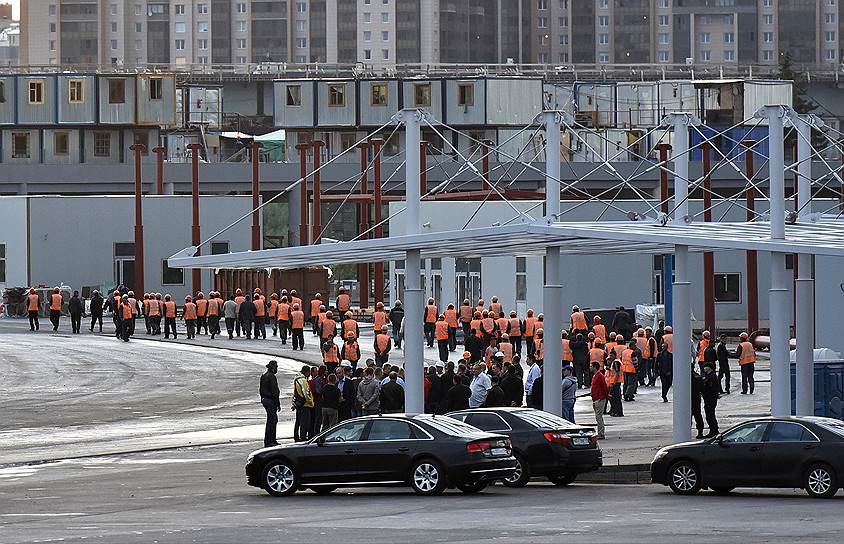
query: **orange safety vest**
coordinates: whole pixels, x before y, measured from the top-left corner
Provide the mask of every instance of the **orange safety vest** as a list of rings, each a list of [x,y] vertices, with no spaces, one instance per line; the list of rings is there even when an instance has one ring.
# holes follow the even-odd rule
[[[272,318],[275,318],[277,314],[279,305],[280,304],[278,300],[272,299],[270,301],[269,311],[269,315],[268,316]]]
[[[453,309],[446,309],[444,312],[444,317],[447,324],[452,328],[457,328],[458,326],[457,311]]]
[[[335,335],[336,329],[336,322],[332,319],[326,318],[322,320],[322,333],[321,337],[324,339],[327,339]]]
[[[614,347],[615,355],[615,359],[619,359],[620,360],[622,356],[624,350],[629,349],[623,344],[616,344]]]
[[[562,339],[562,361],[569,362],[573,362],[573,354],[570,345],[570,340],[566,339]]]
[[[186,321],[192,320],[196,320],[198,315],[197,310],[197,305],[192,302],[186,302],[183,309],[183,319]]]
[[[504,355],[504,362],[512,362],[513,349],[513,345],[508,342],[501,342],[498,347],[499,351],[501,351]]]
[[[235,298],[235,302],[237,306],[237,307],[238,312],[241,304],[241,303],[245,301],[247,297],[243,296],[236,296]]]
[[[481,323],[483,330],[486,334],[493,334],[495,326],[495,321],[491,318],[487,317],[482,319]]]
[[[295,304],[299,305],[300,310],[304,311],[304,309],[302,305],[302,299],[297,297],[291,297],[290,301],[291,307]]]
[[[460,308],[460,321],[464,323],[471,321],[473,316],[473,307],[466,305],[462,305]]]
[[[532,316],[525,319],[525,336],[529,337],[533,337],[535,333],[536,327],[536,323],[538,322],[538,318]]]
[[[319,312],[317,315],[317,321],[320,326],[326,318],[326,313],[328,312]]]
[[[490,311],[494,311],[496,314],[501,315],[503,310],[503,307],[501,303],[491,303],[490,306]]]
[[[636,369],[635,364],[633,360],[634,351],[628,348],[622,352],[621,357],[621,368],[622,372],[627,373],[636,373]]]
[[[143,299],[142,304],[142,306],[143,312],[145,316],[149,316],[149,299]]]
[[[519,337],[522,335],[521,326],[521,321],[517,318],[510,318],[508,328],[508,335],[511,337]]]
[[[621,381],[620,377],[617,371],[610,367],[607,371],[606,382],[608,387],[612,387]]]
[[[40,303],[40,297],[36,294],[31,294],[27,296],[27,311],[38,311]]]
[[[607,337],[606,328],[603,324],[593,325],[593,331],[596,338],[600,338],[605,341]]]
[[[650,358],[650,348],[648,339],[644,337],[636,337],[636,343],[638,348],[642,353],[642,358],[646,359]]]
[[[477,312],[481,314],[483,314],[483,313],[486,309],[484,306],[480,305],[479,305],[475,307],[474,311]],[[474,312],[473,311],[473,316],[474,314]]]
[[[207,314],[210,318],[210,316],[219,316],[219,303],[217,299],[208,299],[207,310]]]
[[[320,300],[318,299],[314,299],[310,301],[311,315],[311,317],[315,317],[319,315],[320,311],[320,306],[324,305],[322,304],[324,303]]]
[[[498,327],[501,334],[507,332],[509,324],[509,319],[504,317],[503,317],[496,319],[496,323]]]
[[[62,298],[61,294],[53,293],[55,294],[51,294],[51,300],[50,311],[56,311],[56,310],[60,311],[62,306]]]
[[[584,312],[579,311],[571,314],[571,326],[573,330],[586,330],[588,327],[585,316]]]
[[[663,339],[662,339],[666,349],[668,352],[673,354],[673,333],[666,333],[668,334],[664,334]]]
[[[204,299],[197,299],[195,303],[196,307],[197,317],[204,317],[209,314],[207,312],[208,304],[208,300],[203,298]]]
[[[166,318],[176,318],[176,306],[175,302],[171,300],[171,301],[164,301],[165,315]]]
[[[595,362],[603,364],[606,355],[603,349],[595,347],[589,350],[590,363]]]
[[[425,323],[436,323],[438,314],[437,306],[432,304],[427,304],[425,310]]]
[[[324,352],[324,359],[323,359],[325,363],[339,363],[339,357],[338,350],[336,345],[332,343],[330,347]]]
[[[338,308],[341,312],[345,312],[350,310],[351,304],[351,300],[349,295],[345,293],[338,295],[337,300]]]
[[[373,315],[374,325],[376,330],[380,330],[380,326],[387,324],[387,315],[385,311],[376,311]]]
[[[355,333],[355,339],[358,336],[357,331],[357,322],[353,319],[347,319],[343,321],[343,335],[344,339],[348,332],[352,332]]]
[[[291,318],[292,322],[291,329],[303,329],[305,320],[304,316],[304,312],[300,310],[296,310],[291,313]]]
[[[289,303],[281,302],[278,305],[276,315],[278,321],[289,321],[290,317],[290,309],[291,307]]]
[[[150,299],[148,302],[148,315],[151,317],[159,317],[161,314],[161,301],[154,299]]]
[[[698,344],[698,361],[703,363],[704,359],[704,351],[708,348],[709,344],[709,340],[703,337]]]
[[[534,340],[535,349],[534,354],[534,360],[544,360],[544,342],[542,338],[536,337]]]
[[[132,310],[133,315],[137,315],[137,299],[130,297],[128,301]]]
[[[470,329],[474,332],[476,336],[480,337],[481,335],[481,320],[479,319],[473,319],[470,323]]]
[[[266,313],[265,303],[263,299],[260,298],[256,300],[253,300],[253,303],[256,307],[256,317],[265,317]]]
[[[391,339],[389,335],[384,333],[376,334],[375,342],[378,353],[383,354],[386,350],[389,345]]]
[[[617,346],[616,342],[611,341],[606,343],[604,347],[606,354],[607,358],[609,358],[610,354],[613,354],[615,350],[615,346]]]
[[[345,359],[353,363],[358,361],[360,356],[359,346],[357,340],[353,341],[354,342],[344,344],[344,348],[343,352]]]
[[[442,320],[443,321],[437,321],[435,325],[435,333],[437,341],[443,340],[447,340],[449,337],[449,325],[446,321]]]
[[[739,359],[739,366],[751,363],[755,363],[756,359],[754,346],[748,341],[740,342],[741,352]]]
[[[133,314],[132,307],[128,304],[126,304],[122,306],[122,319],[125,320],[131,320],[133,316]]]

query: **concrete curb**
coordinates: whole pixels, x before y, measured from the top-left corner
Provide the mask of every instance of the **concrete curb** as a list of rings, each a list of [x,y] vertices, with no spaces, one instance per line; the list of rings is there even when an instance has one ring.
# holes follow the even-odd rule
[[[630,465],[620,465],[604,466],[596,471],[579,475],[576,481],[586,483],[603,483],[626,484],[652,484],[651,475],[650,464],[632,464]]]

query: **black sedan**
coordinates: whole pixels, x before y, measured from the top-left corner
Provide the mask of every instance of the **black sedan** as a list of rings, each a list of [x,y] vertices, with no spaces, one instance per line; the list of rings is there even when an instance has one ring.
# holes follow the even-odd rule
[[[651,467],[653,482],[669,486],[677,494],[690,496],[706,486],[718,494],[725,494],[738,487],[803,488],[810,496],[825,498],[834,496],[839,486],[839,478],[844,477],[844,421],[818,417],[760,418],[740,424],[713,438],[704,441],[683,443],[663,448],[657,452]]]
[[[420,415],[388,415],[363,417],[345,421],[319,435],[310,441],[260,449],[248,456],[246,470],[249,485],[262,488],[273,496],[285,496],[307,487],[320,494],[329,493],[339,487],[392,486],[410,486],[419,495],[439,495],[448,487],[455,487],[467,493],[475,493],[484,489],[490,482],[511,476],[516,466],[509,439],[499,434],[491,434],[444,416]]]
[[[480,408],[453,412],[447,415],[480,429],[509,437],[517,463],[516,471],[509,477],[502,479],[503,484],[510,487],[521,487],[527,485],[532,476],[545,476],[555,485],[564,486],[573,482],[578,474],[596,470],[602,466],[602,452],[598,445],[598,436],[591,427],[577,425],[547,412],[528,408]]]

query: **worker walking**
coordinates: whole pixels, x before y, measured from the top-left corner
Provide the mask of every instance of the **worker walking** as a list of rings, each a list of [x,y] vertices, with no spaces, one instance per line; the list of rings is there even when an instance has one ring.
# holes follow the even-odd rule
[[[32,332],[38,331],[40,327],[39,320],[40,298],[34,289],[30,289],[26,298],[27,310],[30,328]],[[93,324],[92,329],[93,331]]]
[[[196,322],[196,334],[201,334],[203,330],[208,334],[208,301],[202,292],[198,292],[196,295],[196,299],[194,303],[196,307],[196,313],[197,317]]]
[[[238,288],[235,293],[234,301],[236,305],[236,314],[235,326],[236,334],[239,338],[241,336],[241,332],[242,326],[240,315],[240,307],[242,303],[247,299],[243,294],[242,290]]]
[[[440,314],[435,324],[435,336],[437,343],[439,354],[439,360],[444,363],[448,361],[449,345],[449,340],[450,336],[449,329],[450,328],[448,322],[446,322],[443,314]]]
[[[253,293],[253,305],[255,306],[254,329],[254,338],[257,339],[260,337],[266,340],[266,309],[265,300],[259,292]]]
[[[608,366],[607,385],[609,393],[610,409],[609,415],[612,417],[623,417],[622,388],[623,379],[619,360],[615,359],[610,362]]]
[[[195,338],[196,332],[198,314],[197,316],[197,305],[192,300],[191,296],[189,295],[185,297],[185,303],[183,309],[182,318],[185,323],[187,339],[191,339]]]
[[[447,307],[447,308],[443,313],[444,318],[448,326],[448,351],[452,352],[456,350],[456,332],[458,328],[458,314],[452,302]]]
[[[508,336],[510,341],[513,345],[515,353],[521,357],[522,353],[522,338],[524,327],[524,323],[519,319],[515,310],[512,310],[509,315]]]
[[[692,415],[697,431],[696,439],[700,439],[704,438],[703,430],[704,428],[704,422],[701,413],[702,387],[702,377],[697,371],[694,364],[692,364],[691,377]]]
[[[237,304],[234,296],[230,295],[228,300],[223,305],[223,315],[227,329],[229,340],[232,340],[237,326]]]
[[[535,344],[534,339],[538,318],[534,317],[534,310],[528,308],[524,322],[524,340],[526,347],[528,357],[533,356]]]
[[[128,342],[133,332],[132,324],[133,318],[133,309],[129,299],[128,295],[123,295],[121,300],[120,313],[121,323],[120,336],[124,342]]]
[[[717,401],[719,396],[720,384],[716,374],[714,365],[707,362],[704,366],[704,374],[702,378],[702,383],[701,394],[704,404],[704,410],[708,431],[704,438],[710,438],[715,436],[719,433],[719,429],[716,414]]]
[[[252,339],[253,322],[254,324],[256,313],[256,306],[251,299],[244,297],[244,300],[238,305],[238,318],[247,340]]]
[[[755,386],[754,376],[756,356],[753,344],[749,340],[748,333],[744,332],[740,334],[740,343],[735,352],[735,356],[739,361],[742,383],[742,389],[741,394],[753,394]]]
[[[90,314],[91,320],[90,331],[94,332],[95,324],[99,323],[99,332],[102,332],[103,319],[102,321],[104,300],[97,289],[92,292],[92,297],[90,303]]]
[[[282,345],[286,345],[288,335],[288,331],[290,327],[291,311],[291,305],[288,296],[286,295],[282,295],[276,310],[276,320],[278,331],[278,335],[281,341]]]
[[[346,291],[345,287],[340,287],[338,291],[338,295],[336,301],[336,308],[340,315],[344,315],[351,310],[351,300],[350,296]]]
[[[80,334],[82,316],[84,311],[84,305],[78,291],[74,291],[72,296],[68,303],[68,310],[71,318],[72,330],[72,334]]]
[[[272,360],[266,365],[267,371],[260,377],[260,385],[259,392],[262,406],[265,408],[267,416],[264,439],[264,447],[269,447],[278,445],[276,434],[278,418],[277,413],[280,412],[280,392],[276,376],[277,370],[277,362]]]
[[[305,317],[304,313],[300,308],[299,303],[294,303],[292,307],[290,325],[292,346],[293,350],[304,350],[304,331]]]
[[[662,338],[662,348],[659,355],[658,370],[659,377],[661,384],[661,390],[662,398],[664,403],[668,403],[667,394],[672,385],[673,377],[673,330],[671,326],[665,326]]]
[[[389,312],[389,319],[392,329],[396,349],[401,349],[403,338],[402,326],[405,313],[401,300],[396,300],[393,306]]]
[[[621,358],[621,370],[623,374],[624,382],[624,393],[623,397],[625,401],[633,401],[637,391],[638,383],[638,377],[637,366],[639,363],[641,352],[637,349],[635,340],[631,340],[627,348],[622,351]]]
[[[341,360],[348,361],[351,365],[352,368],[356,370],[361,355],[359,345],[356,337],[351,332],[346,335],[345,341],[342,347]]]
[[[429,298],[425,307],[423,319],[424,334],[426,338],[428,347],[433,347],[435,338],[435,324],[439,314],[433,298]]]
[[[350,332],[356,340],[359,335],[359,330],[358,326],[357,321],[353,319],[353,315],[351,311],[345,311],[345,318],[341,324],[341,338],[347,338]],[[382,325],[386,323],[381,323]]]
[[[314,297],[310,302],[310,320],[312,327],[312,332],[314,336],[318,336],[319,319],[321,308],[324,304],[320,293],[316,293]]]
[[[219,325],[220,319],[220,301],[217,297],[217,293],[213,291],[209,294],[209,298],[207,302],[207,326],[210,332],[211,339],[213,340],[216,335],[220,334],[220,329]]]
[[[376,333],[374,341],[375,361],[376,365],[382,366],[389,361],[389,352],[391,348],[391,340],[386,326],[382,326],[381,332]]]
[[[50,320],[53,325],[53,331],[58,331],[63,303],[63,299],[59,287],[55,287],[52,294],[50,296]]]
[[[459,316],[459,320],[463,331],[464,347],[466,339],[470,334],[471,332],[470,324],[474,314],[474,310],[470,303],[469,299],[464,299],[460,307]]]
[[[718,363],[718,372],[719,392],[727,394],[730,394],[730,375],[729,358],[730,354],[726,344],[726,335],[721,333],[716,349],[716,356]],[[722,378],[724,382],[722,386]]]
[[[593,322],[592,331],[595,335],[596,338],[600,338],[605,344],[607,340],[607,330],[605,326],[601,322],[601,318],[598,314],[593,317]]]
[[[164,323],[165,321],[164,335],[165,339],[168,339],[170,334],[172,333],[174,339],[177,339],[176,320],[176,303],[172,300],[170,294],[166,294],[164,297]]]
[[[571,329],[573,337],[576,338],[576,334],[582,334],[585,339],[588,334],[588,327],[584,311],[580,310],[579,306],[575,305],[572,307],[571,320]]]

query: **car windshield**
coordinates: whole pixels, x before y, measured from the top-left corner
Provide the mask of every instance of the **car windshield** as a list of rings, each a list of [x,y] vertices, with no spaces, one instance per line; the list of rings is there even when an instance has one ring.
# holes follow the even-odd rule
[[[359,441],[363,431],[368,421],[366,420],[361,420],[357,421],[353,421],[334,428],[325,433],[322,438],[324,443]]]
[[[735,443],[743,443],[748,442],[750,443],[761,442],[768,424],[767,420],[745,424],[726,432],[723,436],[722,442]]]
[[[513,411],[514,415],[534,427],[539,428],[563,429],[572,428],[578,428],[579,426],[555,415],[550,413],[538,410]]]
[[[477,428],[452,418],[448,417],[415,417],[413,418],[424,423],[445,434],[453,436],[463,436],[480,432]]]

